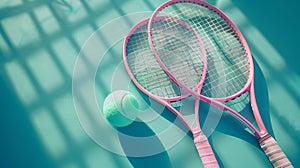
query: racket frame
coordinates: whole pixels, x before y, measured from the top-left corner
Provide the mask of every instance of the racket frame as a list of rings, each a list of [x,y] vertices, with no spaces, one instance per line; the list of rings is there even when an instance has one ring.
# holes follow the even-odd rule
[[[153,94],[142,86],[135,77],[129,65],[127,58],[127,45],[129,40],[131,36],[137,29],[145,24],[148,24],[149,19],[145,19],[137,24],[130,30],[128,35],[125,37],[123,45],[123,58],[125,67],[131,79],[136,86],[144,93],[154,100],[166,107],[176,115],[187,127],[193,135],[195,147],[197,148],[198,153],[205,168],[219,168],[219,166],[216,158],[207,138],[204,134],[201,129],[199,118],[199,105],[200,99],[195,99],[194,113],[196,126],[194,128],[189,121],[185,119],[183,115],[176,109],[171,105],[172,101],[179,101],[192,95],[190,93],[186,93],[182,95],[174,97],[168,98],[161,97]],[[206,62],[204,62],[203,66],[204,74],[201,80],[197,86],[197,91],[200,92],[202,87],[205,77],[207,66]],[[151,50],[150,45],[148,50]],[[161,19],[166,19],[162,17]],[[207,61],[206,59],[203,61]],[[202,53],[205,54],[207,53]]]
[[[172,80],[180,86],[183,90],[197,98],[203,101],[213,105],[226,111],[230,111],[229,115],[230,113],[235,118],[242,122],[242,124],[249,128],[254,134],[258,139],[263,138],[268,135],[268,133],[265,127],[259,112],[256,101],[255,97],[254,88],[254,67],[251,52],[249,47],[245,39],[240,31],[234,23],[227,17],[225,13],[216,7],[204,1],[194,0],[169,0],[160,6],[155,10],[150,18],[148,25],[148,38],[150,46],[152,50],[157,61],[164,71],[169,75]],[[234,94],[227,97],[219,98],[212,98],[202,95],[191,89],[187,87],[180,81],[176,79],[164,64],[159,55],[154,45],[151,31],[153,24],[157,19],[164,16],[157,16],[163,9],[173,4],[181,3],[183,2],[197,4],[205,7],[211,10],[217,14],[227,22],[235,32],[243,47],[247,56],[248,62],[249,77],[245,85],[241,90]],[[260,130],[255,127],[245,118],[240,114],[223,103],[227,102],[236,98],[247,92],[251,93],[250,94],[250,100],[253,111],[254,116]],[[188,26],[189,29],[194,29],[190,26]],[[199,38],[197,34],[195,38]],[[196,40],[201,42],[201,40],[199,39]],[[187,23],[182,25],[189,25]]]

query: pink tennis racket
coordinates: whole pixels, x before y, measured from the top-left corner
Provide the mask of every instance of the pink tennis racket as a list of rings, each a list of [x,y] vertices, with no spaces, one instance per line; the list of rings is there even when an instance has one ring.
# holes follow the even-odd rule
[[[149,20],[148,31],[148,35],[150,46],[158,63],[170,78],[179,86],[188,93],[199,99],[226,111],[251,130],[256,137],[262,149],[265,153],[273,166],[277,168],[288,167],[293,167],[291,163],[281,149],[273,137],[267,132],[259,112],[256,101],[254,87],[254,70],[252,56],[249,48],[244,38],[241,33],[232,21],[221,11],[207,2],[200,0],[171,0],[158,7]],[[245,95],[249,97],[252,107],[252,111],[259,129],[259,130],[245,118],[240,114],[231,108],[225,105]],[[202,63],[207,63],[207,70],[205,74],[197,69],[200,60],[207,60]],[[194,51],[198,47],[202,47],[206,54],[198,54]],[[166,20],[159,24],[155,24],[162,16]],[[182,26],[186,26],[186,32],[178,31]],[[201,94],[198,87],[203,83]],[[202,83],[203,75],[205,75],[205,81]]]
[[[193,134],[194,138],[194,142],[197,148],[204,167],[209,168],[219,168],[218,164],[207,138],[202,132],[200,127],[198,111],[199,105],[199,100],[195,99],[194,107],[195,127],[185,118],[183,114],[175,108],[179,102],[192,94],[183,94],[179,86],[171,80],[168,76],[162,69],[157,62],[149,45],[147,31],[148,19],[142,21],[133,27],[125,39],[123,49],[123,58],[126,69],[130,77],[136,86],[143,92],[154,100],[162,104],[180,118]],[[201,60],[198,61],[194,70],[198,71],[193,74],[198,76],[200,79],[198,86],[198,90],[199,94],[204,80],[206,67],[206,54],[204,50],[202,51],[200,46],[196,46],[198,47],[194,50],[195,54],[202,54]],[[156,20],[155,25],[165,24],[165,20],[163,17]],[[186,31],[186,26],[182,25],[179,29],[175,30],[180,34]],[[187,47],[188,50],[191,50],[188,45],[182,46],[182,48]]]

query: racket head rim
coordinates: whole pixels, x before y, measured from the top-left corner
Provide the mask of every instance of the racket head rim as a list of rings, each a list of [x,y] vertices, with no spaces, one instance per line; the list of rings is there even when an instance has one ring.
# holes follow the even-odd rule
[[[185,98],[190,96],[191,94],[188,93],[188,92],[182,95],[174,97],[169,97],[171,98],[159,96],[152,93],[142,86],[135,77],[128,63],[127,56],[127,52],[126,48],[127,48],[128,41],[137,29],[142,26],[148,24],[150,18],[146,18],[137,23],[132,27],[131,28],[129,32],[124,39],[123,44],[123,60],[125,68],[130,78],[137,87],[145,94],[153,99],[161,101],[161,99],[165,101],[165,102],[169,104],[172,102],[179,101]],[[164,105],[166,104],[164,103],[163,103]]]
[[[149,42],[151,48],[155,54],[155,56],[159,62],[160,61],[163,65],[163,63],[157,54],[156,50],[154,46],[151,34],[152,23],[157,19],[154,18],[160,17],[162,16],[157,16],[163,9],[173,4],[180,3],[190,3],[199,5],[207,8],[212,11],[218,15],[227,22],[234,31],[243,47],[247,56],[248,70],[249,73],[247,81],[243,87],[243,88],[234,94],[230,95],[226,97],[211,97],[205,96],[200,93],[194,91],[183,85],[177,83],[177,80],[178,81],[166,67],[163,68],[165,72],[169,72],[166,74],[173,76],[172,80],[180,86],[187,92],[194,96],[199,97],[204,97],[215,100],[223,102],[229,101],[234,99],[240,96],[251,89],[251,84],[253,83],[254,79],[254,68],[252,55],[250,49],[246,40],[239,29],[229,17],[222,11],[216,7],[209,3],[205,1],[193,0],[170,0],[166,2],[165,2],[155,9],[149,20],[148,26],[148,30],[147,30]]]

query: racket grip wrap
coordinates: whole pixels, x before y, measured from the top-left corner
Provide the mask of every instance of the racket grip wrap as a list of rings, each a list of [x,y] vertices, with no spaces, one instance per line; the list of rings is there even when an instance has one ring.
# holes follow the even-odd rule
[[[194,142],[197,149],[199,155],[204,166],[204,168],[219,168],[219,165],[216,159],[213,151],[206,136],[202,133],[204,132],[198,132],[193,134],[194,138]]]
[[[267,137],[263,138],[259,141],[261,148],[264,152],[273,166],[275,168],[293,168],[293,166],[280,147],[272,136],[268,135]]]

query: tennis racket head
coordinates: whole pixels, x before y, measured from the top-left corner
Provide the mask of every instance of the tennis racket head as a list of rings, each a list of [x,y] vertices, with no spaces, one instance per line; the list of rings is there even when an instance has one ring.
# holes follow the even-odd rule
[[[198,71],[193,64],[183,64],[179,61],[174,66],[174,61],[168,59],[168,55],[162,51],[166,48],[172,48],[188,45],[192,48],[191,53],[186,52],[178,53],[183,58],[191,58],[191,62],[197,62],[203,57],[207,57],[207,69],[205,73],[205,80],[201,91],[201,95],[205,97],[216,99],[220,101],[228,101],[238,97],[250,89],[251,82],[253,81],[253,64],[250,50],[244,38],[241,33],[232,21],[221,11],[215,7],[204,1],[194,0],[172,0],[163,4],[158,8],[154,12],[150,19],[148,27],[148,33],[150,46],[153,51],[155,56],[160,64],[163,64],[162,68],[170,75],[171,74],[173,80],[186,91],[196,96],[201,96],[194,89],[195,82],[191,84],[184,81],[185,78],[194,79],[195,73],[200,72],[197,77],[201,76],[203,72]],[[183,40],[170,43],[170,36],[166,36],[166,32],[170,31],[174,33],[182,33],[179,31],[172,31],[177,29],[183,25],[187,25],[188,33],[182,34],[172,34],[172,37],[176,36]],[[166,18],[167,24],[155,25],[156,20],[162,17]],[[197,42],[198,46],[203,48],[196,50],[201,50],[203,54],[192,54],[201,52],[193,52]],[[182,71],[176,71],[174,67],[181,69],[194,69],[193,73]],[[167,41],[162,46],[161,41]],[[187,77],[182,78],[184,75]]]

